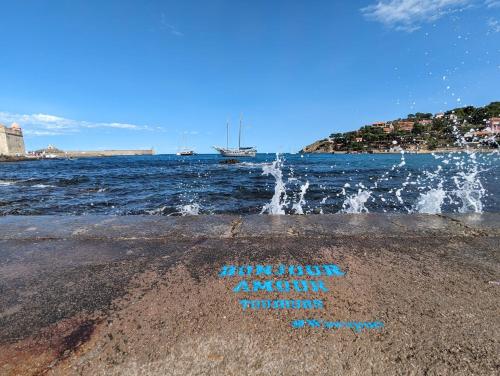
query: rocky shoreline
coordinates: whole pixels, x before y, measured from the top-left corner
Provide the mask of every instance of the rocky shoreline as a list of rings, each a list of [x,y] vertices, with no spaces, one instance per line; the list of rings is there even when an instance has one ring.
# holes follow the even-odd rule
[[[101,216],[71,217],[2,217],[0,221],[0,375],[139,375],[234,374],[265,375],[316,374],[322,375],[411,374],[493,375],[498,371],[500,280],[499,267],[500,213],[477,215],[377,215],[281,216],[117,217]],[[242,308],[241,300],[321,300],[319,309],[282,309]],[[267,290],[266,279],[277,285],[280,280],[324,281],[322,287],[305,291]],[[260,281],[257,290],[235,290],[242,280]]]
[[[309,145],[300,150],[300,153],[305,154],[401,154],[402,151],[412,154],[431,154],[452,153],[470,151],[481,153],[489,153],[496,152],[497,149],[487,148],[481,148],[473,147],[475,148],[458,147],[446,148],[424,149],[410,149],[406,150],[401,148],[387,149],[368,149],[359,151],[351,150],[335,150],[333,143],[322,140]]]
[[[0,155],[0,162],[15,162],[26,161],[39,160],[40,158],[33,157],[17,156],[10,156]]]

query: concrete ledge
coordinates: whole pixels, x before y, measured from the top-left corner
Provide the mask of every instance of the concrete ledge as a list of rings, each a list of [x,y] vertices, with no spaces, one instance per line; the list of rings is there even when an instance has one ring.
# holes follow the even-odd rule
[[[0,217],[0,375],[120,375],[124,374],[171,375],[208,374],[282,375],[309,374],[321,375],[402,374],[494,374],[498,369],[499,307],[500,301],[500,212],[478,215],[384,215],[266,216],[126,217],[96,216],[74,217],[68,216]],[[220,272],[224,266],[333,265],[345,274],[333,277],[289,276],[236,276],[222,279]],[[300,280],[311,286],[321,280],[321,290],[284,292],[264,289],[236,292],[235,287],[240,281],[265,283],[270,286],[284,280]],[[270,301],[287,299],[321,301],[321,309],[244,309],[240,299]],[[356,330],[349,327],[352,323],[378,325],[376,330]]]
[[[462,235],[475,235],[478,231],[488,235],[498,235],[500,231],[500,212],[480,214],[446,215],[427,215],[421,214],[407,215],[385,214],[345,214],[302,216],[272,216],[260,215],[238,216],[225,215],[207,216],[173,217],[141,216],[30,216],[22,217],[12,216],[0,217],[0,239],[42,239],[46,238],[59,239],[77,238],[136,239],[168,238],[172,237],[187,238],[259,237],[264,236],[280,237],[307,236],[364,236],[377,237],[420,236],[424,234],[439,236]]]

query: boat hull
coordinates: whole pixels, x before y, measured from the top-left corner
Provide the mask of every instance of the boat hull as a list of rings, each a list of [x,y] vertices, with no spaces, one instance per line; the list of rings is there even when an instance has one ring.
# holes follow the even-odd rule
[[[253,148],[243,149],[229,149],[217,147],[213,148],[219,152],[221,156],[226,157],[255,157],[257,152],[257,150]]]
[[[175,154],[178,156],[191,156],[195,154],[194,151],[182,151]]]

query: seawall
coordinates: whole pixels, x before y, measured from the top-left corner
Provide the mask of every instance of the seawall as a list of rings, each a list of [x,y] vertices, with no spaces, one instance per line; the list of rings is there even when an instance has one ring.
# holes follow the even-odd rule
[[[141,217],[81,216],[0,217],[0,374],[162,375],[213,374],[287,375],[296,374],[341,375],[380,374],[495,374],[498,368],[500,281],[500,212],[480,215],[398,215],[250,216]]]
[[[124,156],[147,155],[154,155],[154,150],[150,149],[145,150],[112,150],[90,151],[67,151],[63,154],[66,156],[73,157],[93,157],[116,156]]]

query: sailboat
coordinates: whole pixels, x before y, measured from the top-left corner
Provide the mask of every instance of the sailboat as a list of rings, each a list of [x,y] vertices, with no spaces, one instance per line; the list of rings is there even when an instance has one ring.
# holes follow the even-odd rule
[[[182,150],[176,153],[177,156],[191,156],[195,154],[193,150],[185,149],[186,150]]]
[[[191,156],[195,154],[194,150],[191,149],[186,147],[182,147],[176,154],[178,156]],[[185,141],[185,133],[183,139],[184,146],[186,144]]]
[[[229,122],[226,123],[227,129],[226,146],[225,148],[217,146],[214,146],[214,149],[218,151],[223,157],[255,157],[257,151],[255,147],[242,147],[241,144],[242,120],[240,117],[238,145],[238,148],[229,148]]]

